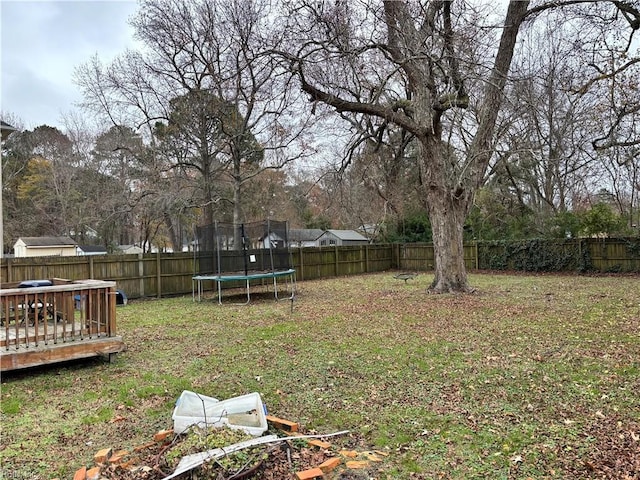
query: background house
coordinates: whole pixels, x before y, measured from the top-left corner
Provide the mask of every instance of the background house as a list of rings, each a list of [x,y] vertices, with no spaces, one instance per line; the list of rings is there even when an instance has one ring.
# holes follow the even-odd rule
[[[77,245],[77,256],[96,255],[105,255],[108,253],[105,247],[97,245]]]
[[[336,246],[361,245],[369,243],[368,239],[359,233],[353,230],[332,230],[326,230],[317,240],[319,246],[338,245]]]
[[[325,232],[320,229],[290,229],[288,234],[289,246],[292,247],[311,247],[318,246],[317,239]]]
[[[13,246],[15,257],[59,256],[76,256],[76,249],[77,245],[74,240],[65,236],[60,237],[20,237]]]
[[[269,232],[268,236],[264,236],[259,239],[257,245],[254,245],[253,248],[267,249],[272,248],[285,248],[285,240],[281,236],[274,232]]]
[[[120,245],[116,247],[115,254],[139,254],[144,253],[142,248],[135,245]]]

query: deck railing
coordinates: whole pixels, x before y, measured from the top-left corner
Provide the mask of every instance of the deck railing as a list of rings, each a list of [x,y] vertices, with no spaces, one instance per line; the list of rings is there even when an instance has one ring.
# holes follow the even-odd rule
[[[5,352],[53,346],[72,342],[79,343],[116,335],[115,328],[116,282],[85,280],[73,282],[65,280],[53,279],[50,286],[41,286],[21,288],[17,285],[4,285],[0,292],[0,350]]]

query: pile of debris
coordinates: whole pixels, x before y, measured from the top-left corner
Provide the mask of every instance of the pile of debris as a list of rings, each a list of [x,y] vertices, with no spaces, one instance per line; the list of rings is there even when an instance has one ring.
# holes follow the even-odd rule
[[[187,425],[183,411],[191,392],[185,392],[178,401],[174,415],[174,428],[160,431],[154,435],[153,440],[129,450],[100,449],[94,456],[94,464],[91,468],[83,467],[75,471],[74,480],[153,480],[191,478],[191,473],[196,472],[199,479],[234,480],[257,478],[268,480],[283,479],[307,480],[314,479],[368,479],[374,477],[379,465],[388,454],[383,451],[359,451],[334,448],[327,438],[344,435],[349,431],[318,435],[303,434],[300,424],[266,414],[264,410],[247,409],[258,397],[253,394],[221,402],[215,399],[198,395],[203,409],[209,412],[204,422],[197,421]],[[220,412],[224,411],[224,415],[212,415],[214,402]],[[230,403],[239,404],[239,408],[230,407]]]

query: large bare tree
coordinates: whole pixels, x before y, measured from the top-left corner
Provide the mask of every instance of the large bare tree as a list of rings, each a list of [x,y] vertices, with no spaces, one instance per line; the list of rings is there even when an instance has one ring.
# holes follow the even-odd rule
[[[520,31],[525,23],[549,10],[584,3],[576,1],[538,3],[530,6],[528,1],[511,1],[502,17],[475,2],[424,1],[338,2],[329,3],[301,0],[290,5],[287,30],[291,33],[288,50],[283,52],[312,102],[326,105],[348,118],[369,118],[380,134],[393,122],[413,136],[417,145],[417,161],[420,173],[423,199],[432,224],[435,253],[435,276],[431,289],[437,292],[470,291],[463,255],[463,226],[478,188],[484,183],[495,145],[495,129]],[[613,19],[623,10],[617,25],[637,27],[638,11],[630,2],[609,2],[601,10],[602,18]]]
[[[233,205],[233,221],[241,221],[242,187],[263,170],[281,168],[288,163],[310,153],[302,140],[309,120],[296,115],[301,91],[287,86],[291,79],[273,57],[266,54],[282,42],[282,32],[273,29],[270,23],[271,2],[234,0],[141,0],[139,12],[131,22],[144,49],[136,52],[127,52],[105,67],[96,58],[78,69],[77,80],[83,91],[86,107],[106,115],[115,124],[146,127],[148,141],[158,141],[158,132],[166,140],[171,137],[172,145],[158,143],[158,154],[168,161],[167,167],[178,171],[186,178],[196,178],[195,201],[203,213],[201,221],[213,222],[217,204]],[[225,198],[224,189],[232,178],[233,194]],[[255,157],[258,150],[262,160],[256,168],[246,169],[243,165],[256,165]]]

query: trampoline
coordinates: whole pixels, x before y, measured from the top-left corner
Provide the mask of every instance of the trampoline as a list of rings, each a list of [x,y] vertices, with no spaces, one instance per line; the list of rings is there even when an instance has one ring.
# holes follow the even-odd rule
[[[245,283],[247,301],[243,304],[247,304],[251,302],[250,290],[251,286],[250,284],[251,280],[273,279],[274,295],[276,301],[279,301],[277,279],[281,277],[289,278],[287,283],[291,283],[289,300],[293,300],[295,293],[295,269],[287,269],[289,270],[268,272],[241,274],[209,275],[197,275],[193,277],[192,294],[194,299],[197,297],[200,302],[202,294],[202,283],[206,281],[213,281],[217,283],[218,303],[222,305],[222,283],[226,282],[241,281]]]
[[[251,287],[260,281],[263,286],[265,280],[273,284],[275,301],[279,301],[278,280],[284,280],[290,292],[289,300],[293,300],[295,295],[295,270],[292,266],[292,259],[289,247],[287,222],[268,220],[265,221],[239,224],[230,224],[218,222],[197,228],[198,254],[195,264],[199,271],[192,276],[192,298],[201,302],[205,282],[215,282],[218,296],[218,303],[222,304],[224,283],[233,288],[233,283],[242,285],[246,292],[246,301],[241,305],[245,305],[251,302]]]

